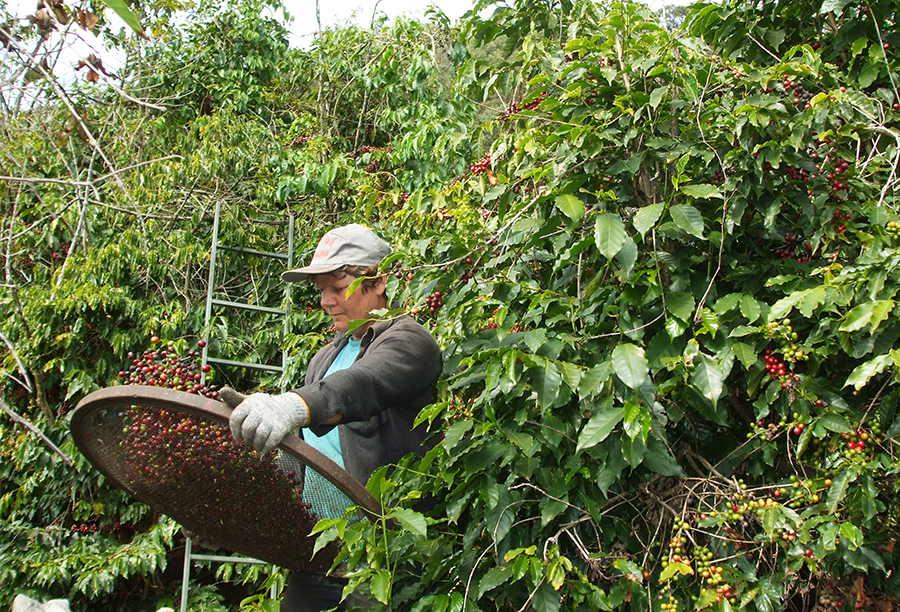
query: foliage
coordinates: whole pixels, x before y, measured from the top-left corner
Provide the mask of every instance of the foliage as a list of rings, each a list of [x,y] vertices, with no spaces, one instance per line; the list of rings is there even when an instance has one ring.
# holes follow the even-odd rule
[[[897,300],[900,230],[896,196],[899,141],[894,12],[886,1],[865,12],[848,3],[732,3],[691,7],[681,30],[669,33],[646,7],[628,3],[538,2],[498,5],[485,0],[455,29],[438,13],[426,24],[406,20],[322,31],[309,50],[289,50],[282,23],[265,15],[279,3],[204,4],[182,32],[167,24],[162,2],[150,30],[165,34],[136,51],[122,76],[127,98],[86,76],[63,93],[22,54],[6,54],[0,196],[4,283],[0,291],[4,406],[30,419],[75,462],[70,467],[35,436],[3,420],[0,494],[2,601],[21,591],[40,598],[71,597],[75,610],[153,609],[179,601],[181,536],[176,525],[109,486],[75,450],[67,430],[68,410],[89,391],[109,385],[153,334],[186,347],[205,337],[212,355],[266,363],[289,351],[290,371],[281,379],[219,367],[210,375],[241,389],[276,389],[300,379],[306,361],[331,335],[313,288],[302,284],[286,294],[277,277],[283,263],[231,253],[219,260],[215,295],[272,307],[293,302],[286,335],[279,320],[216,312],[204,328],[213,213],[220,203],[223,242],[260,251],[285,251],[288,213],[296,220],[295,260],[305,259],[326,227],[353,219],[373,225],[397,248],[385,263],[394,302],[432,329],[445,354],[438,400],[420,414],[439,438],[433,452],[376,474],[368,485],[388,510],[380,522],[323,521],[320,538],[344,541],[351,587],[374,597],[372,609],[453,610],[705,609],[828,610],[895,605],[898,401]],[[227,565],[194,572],[190,609],[272,609],[266,591],[284,580],[255,568]]]
[[[390,609],[650,609],[753,607],[803,609],[895,597],[896,469],[892,437],[896,434],[900,354],[896,353],[897,223],[895,166],[898,154],[895,114],[879,105],[892,98],[807,45],[785,48],[775,62],[722,60],[701,36],[716,42],[745,25],[742,8],[694,7],[693,36],[670,35],[640,6],[613,3],[597,23],[579,19],[579,8],[561,5],[541,14],[510,11],[470,22],[469,36],[520,38],[522,46],[503,68],[518,70],[501,78],[528,85],[517,106],[498,112],[490,155],[463,180],[413,197],[391,220],[404,249],[397,295],[426,316],[445,349],[446,387],[422,420],[443,421],[440,444],[425,460],[369,482],[386,501],[411,507],[424,493],[440,500],[438,508],[380,537],[384,525],[328,525],[324,537],[342,536],[350,556],[352,583]],[[483,85],[486,100],[499,75],[461,73],[466,87]]]

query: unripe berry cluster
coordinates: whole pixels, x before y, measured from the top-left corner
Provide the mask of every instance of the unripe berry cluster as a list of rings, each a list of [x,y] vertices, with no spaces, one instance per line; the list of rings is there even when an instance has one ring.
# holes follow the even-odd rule
[[[886,234],[895,240],[900,239],[900,222],[896,221],[892,221],[887,223],[885,230]]]

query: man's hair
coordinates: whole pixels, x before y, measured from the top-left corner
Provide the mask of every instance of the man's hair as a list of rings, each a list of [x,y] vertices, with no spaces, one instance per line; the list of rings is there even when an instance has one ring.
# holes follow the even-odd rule
[[[355,278],[365,277],[360,286],[363,291],[367,291],[376,287],[379,278],[382,274],[379,273],[377,266],[362,266],[346,265],[327,274],[337,279],[341,279],[347,276],[351,276]]]

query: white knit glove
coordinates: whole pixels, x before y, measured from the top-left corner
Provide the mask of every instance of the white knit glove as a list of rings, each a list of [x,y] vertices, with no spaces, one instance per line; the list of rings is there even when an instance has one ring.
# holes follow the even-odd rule
[[[279,395],[256,393],[246,397],[225,386],[219,391],[220,398],[228,405],[234,409],[230,417],[230,429],[235,440],[245,442],[260,453],[265,454],[274,449],[286,435],[296,432],[309,423],[309,410],[304,400],[297,394],[290,392]]]

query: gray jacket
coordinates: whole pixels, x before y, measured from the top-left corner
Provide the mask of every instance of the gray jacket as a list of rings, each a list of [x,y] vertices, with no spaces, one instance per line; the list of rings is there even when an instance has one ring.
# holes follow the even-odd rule
[[[394,463],[410,452],[425,453],[426,425],[413,429],[413,423],[420,410],[434,401],[436,381],[441,371],[441,358],[439,346],[428,331],[409,316],[374,323],[363,336],[358,356],[352,366],[322,379],[328,368],[347,342],[346,334],[340,332],[332,342],[320,350],[310,362],[304,386],[295,390],[309,405],[311,430],[318,435],[323,435],[336,425],[321,425],[336,414],[344,415],[339,426],[340,444],[346,470],[364,485],[377,467]]]

